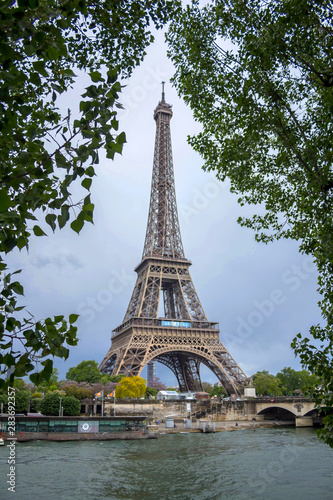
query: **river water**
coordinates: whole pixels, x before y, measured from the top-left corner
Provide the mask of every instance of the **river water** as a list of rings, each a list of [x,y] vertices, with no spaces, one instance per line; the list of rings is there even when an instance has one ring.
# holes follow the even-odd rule
[[[211,434],[190,434],[160,435],[157,440],[124,441],[52,442],[39,441],[16,444],[16,494],[7,491],[6,475],[9,471],[8,459],[9,451],[7,446],[0,448],[0,498],[21,500],[89,499],[140,500],[144,499],[169,500],[205,500],[220,499],[243,500],[247,499],[294,500],[324,500],[333,499],[333,450],[317,439],[314,429],[286,428],[261,428]]]

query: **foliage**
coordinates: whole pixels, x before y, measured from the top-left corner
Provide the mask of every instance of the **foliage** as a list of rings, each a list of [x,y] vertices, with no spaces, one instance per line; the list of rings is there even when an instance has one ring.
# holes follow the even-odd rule
[[[272,395],[281,396],[282,394],[281,382],[279,378],[265,371],[261,372],[260,371],[253,375],[252,380],[253,378],[253,384],[256,390],[257,395]]]
[[[41,412],[41,404],[43,400],[43,396],[42,395],[38,396],[36,394],[38,394],[38,393],[31,395],[30,402],[30,412],[32,413],[36,413]]]
[[[62,390],[69,396],[72,396],[80,400],[82,399],[91,398],[93,399],[98,392],[104,391],[104,397],[115,390],[117,383],[113,382],[109,382],[103,383],[103,375],[100,382],[93,383],[83,382],[79,382],[72,380],[62,382],[61,385]]]
[[[168,20],[178,3],[165,0],[104,0],[51,0],[47,1],[27,0],[4,0],[0,6],[0,238],[0,253],[5,254],[16,249],[28,248],[31,236],[45,236],[46,224],[54,231],[68,224],[78,234],[85,223],[93,221],[94,205],[89,194],[101,148],[105,149],[107,158],[113,159],[116,154],[120,154],[126,141],[124,132],[118,133],[117,109],[120,105],[117,100],[121,89],[119,76],[128,76],[145,54],[145,48],[153,39],[150,30],[150,22],[158,29]],[[37,355],[44,369],[29,376],[36,386],[51,375],[54,356],[67,359],[70,347],[77,344],[76,314],[71,314],[68,321],[61,315],[40,321],[19,312],[25,308],[17,302],[24,292],[22,285],[16,278],[18,271],[10,272],[5,261],[0,257],[0,363],[2,376],[11,368],[14,370],[8,383],[33,371]],[[58,106],[59,97],[72,87],[84,71],[91,80],[78,102],[74,99],[73,107],[64,114]],[[78,195],[77,201],[71,198],[73,187]],[[6,382],[1,379],[0,387],[6,387]]]
[[[58,370],[57,368],[53,368],[52,372],[49,379],[50,380],[44,381],[38,386],[38,390],[43,393],[56,390],[58,389],[60,384],[58,380],[59,374]]]
[[[36,392],[32,394],[31,397],[32,398],[41,398],[43,397],[42,393],[38,392]]]
[[[124,375],[119,374],[119,375],[110,376],[110,382],[119,383],[122,379],[123,378],[126,376]]]
[[[2,392],[0,392],[0,413],[1,411],[1,403],[3,406],[3,413],[7,413],[8,409],[8,397],[6,393]]]
[[[167,390],[167,389],[166,385],[162,383],[160,379],[157,377],[153,377],[150,382],[150,386],[148,387],[156,389],[158,391]]]
[[[210,383],[206,382],[202,382],[202,387],[203,391],[208,393],[210,394],[213,389],[214,386]]]
[[[333,4],[327,0],[290,0],[286,2],[282,0],[223,0],[212,2],[200,9],[199,2],[195,1],[174,18],[168,37],[171,57],[176,67],[174,81],[179,93],[193,110],[195,118],[202,124],[202,131],[195,137],[190,138],[190,143],[204,158],[206,170],[215,171],[220,180],[229,179],[232,192],[238,193],[240,205],[248,204],[260,205],[258,212],[251,218],[239,218],[240,223],[255,230],[257,241],[266,242],[281,238],[289,238],[299,241],[299,250],[313,258],[319,272],[318,287],[323,324],[310,327],[310,335],[315,341],[298,334],[291,345],[304,366],[320,379],[316,392],[316,403],[333,409],[333,233],[332,229],[333,201],[332,142],[333,77],[332,60],[333,38]],[[333,417],[327,420],[327,432],[321,433],[333,442]]]
[[[222,386],[215,386],[211,389],[210,394],[210,396],[213,397],[216,395],[219,398],[223,397],[221,396],[226,396],[227,394],[225,390]]]
[[[146,389],[145,396],[146,398],[150,398],[151,397],[155,398],[159,391],[158,389],[151,387],[147,387]]]
[[[304,394],[314,393],[313,392],[318,384],[318,380],[316,376],[310,373],[306,370],[297,371],[289,367],[286,367],[279,372],[276,376],[280,380],[283,387],[283,395],[291,395],[295,393],[295,391],[299,391]]]
[[[101,378],[100,380],[103,385],[105,385],[110,382],[111,382],[111,376],[107,373],[103,373],[101,374]]]
[[[75,397],[71,396],[64,396],[58,391],[54,391],[46,394],[43,400],[40,404],[40,410],[43,415],[50,416],[59,416],[60,407],[63,407],[63,414],[66,416],[74,415],[73,416],[80,414],[80,403]]]
[[[145,394],[146,390],[146,384],[144,379],[140,377],[136,376],[130,377],[123,377],[119,383],[116,388],[116,398],[140,398]]]
[[[91,390],[88,388],[80,385],[74,382],[70,382],[62,387],[66,394],[66,396],[70,396],[74,397],[79,400],[89,398],[91,397]]]
[[[40,410],[43,415],[49,416],[59,416],[60,404],[60,394],[57,392],[49,392],[44,396],[43,400],[40,405]]]
[[[15,391],[15,412],[18,413],[25,413],[28,411],[29,401],[29,392],[24,390],[18,390],[20,391]]]
[[[18,390],[22,390],[25,386],[25,381],[22,379],[18,378],[16,379],[15,379],[13,383],[13,387]]]
[[[81,407],[80,402],[76,397],[72,396],[65,396],[62,401],[63,413],[64,416],[76,416],[80,415],[80,413]]]
[[[76,367],[72,367],[67,371],[66,375],[66,379],[78,382],[87,382],[90,384],[101,381],[101,374],[98,369],[98,365],[96,361],[92,360],[84,361],[79,363]]]
[[[210,383],[206,382],[202,382],[202,387],[203,391],[208,393],[212,397],[216,396],[215,395],[220,398],[222,396],[226,395],[226,393],[225,389],[221,386],[214,386]]]

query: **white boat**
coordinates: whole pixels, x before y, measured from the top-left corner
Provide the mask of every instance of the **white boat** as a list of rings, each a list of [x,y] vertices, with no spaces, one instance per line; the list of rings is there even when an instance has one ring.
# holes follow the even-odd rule
[[[4,446],[5,444],[4,439],[2,438],[0,438],[0,446]]]

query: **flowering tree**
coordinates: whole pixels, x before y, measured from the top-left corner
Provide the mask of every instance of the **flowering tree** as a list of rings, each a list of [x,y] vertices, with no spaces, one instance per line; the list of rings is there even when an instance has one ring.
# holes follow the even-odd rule
[[[151,380],[149,387],[158,390],[156,391],[167,390],[167,386],[161,382],[159,378],[157,377],[153,377]]]
[[[132,398],[140,398],[145,394],[146,390],[146,384],[144,379],[140,377],[136,376],[126,377],[122,378],[118,385],[116,389],[116,398],[123,398],[127,397]]]

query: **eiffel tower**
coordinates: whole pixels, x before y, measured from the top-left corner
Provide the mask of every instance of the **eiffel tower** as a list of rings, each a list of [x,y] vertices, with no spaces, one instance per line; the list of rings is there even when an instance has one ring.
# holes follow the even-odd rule
[[[131,299],[122,324],[112,332],[112,345],[98,369],[102,372],[113,375],[124,374],[131,376],[138,376],[146,365],[153,360],[166,365],[175,374],[181,392],[202,390],[200,375],[200,363],[206,365],[217,377],[227,392],[239,394],[243,392],[243,387],[247,377],[219,340],[218,323],[208,321],[193,284],[189,270],[191,262],[185,258],[177,211],[171,142],[170,123],[172,116],[172,106],[165,102],[164,82],[162,82],[162,98],[154,112],[154,118],[156,122],[156,134],[149,214],[142,260],[136,268],[137,279]],[[163,301],[164,316],[159,318],[160,301]]]

